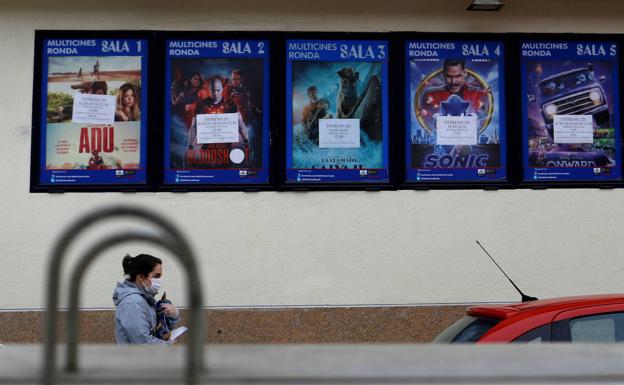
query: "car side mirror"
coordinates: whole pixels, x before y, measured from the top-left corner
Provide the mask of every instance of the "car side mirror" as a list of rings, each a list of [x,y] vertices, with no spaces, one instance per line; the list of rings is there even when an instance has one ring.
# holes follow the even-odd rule
[[[598,78],[600,82],[605,82],[606,80],[606,76],[602,75],[600,76],[598,77],[600,78]]]
[[[535,96],[536,95],[530,94],[527,95],[528,99],[528,102],[531,103],[535,102],[536,99]]]

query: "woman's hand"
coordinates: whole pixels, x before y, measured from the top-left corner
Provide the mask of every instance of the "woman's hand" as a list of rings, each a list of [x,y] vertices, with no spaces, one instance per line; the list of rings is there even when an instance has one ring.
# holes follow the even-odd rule
[[[167,317],[173,318],[177,316],[178,315],[178,311],[176,307],[172,304],[161,304],[163,311]]]

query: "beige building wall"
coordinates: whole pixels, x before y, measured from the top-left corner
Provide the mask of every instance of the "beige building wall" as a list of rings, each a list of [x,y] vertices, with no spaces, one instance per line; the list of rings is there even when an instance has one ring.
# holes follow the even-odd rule
[[[439,304],[514,301],[519,297],[474,242],[478,238],[527,293],[541,298],[576,294],[622,292],[623,264],[621,254],[624,190],[585,189],[484,191],[474,190],[447,191],[199,193],[95,193],[29,194],[34,33],[38,29],[115,30],[124,29],[145,30],[439,31],[444,32],[549,32],[624,33],[624,1],[507,0],[503,11],[490,13],[465,12],[468,0],[421,1],[417,0],[364,1],[236,0],[221,1],[99,0],[65,1],[5,0],[0,3],[0,109],[2,118],[0,148],[0,307],[4,319],[43,308],[44,274],[51,244],[65,226],[81,213],[110,204],[121,203],[149,208],[172,218],[190,238],[198,257],[208,306],[226,309],[295,308],[362,306],[380,309],[388,305],[404,305],[429,309],[417,316],[429,317]],[[165,258],[165,289],[178,304],[185,305],[184,277],[165,252],[138,245],[113,249],[97,262],[86,279],[81,305],[89,309],[112,309],[111,294],[115,281],[121,279],[121,259],[124,254],[150,250]],[[125,222],[88,233],[83,246],[109,230],[129,228]]]

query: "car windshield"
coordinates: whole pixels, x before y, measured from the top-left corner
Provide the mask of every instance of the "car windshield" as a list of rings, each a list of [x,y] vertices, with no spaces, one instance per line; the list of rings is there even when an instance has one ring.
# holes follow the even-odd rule
[[[434,339],[433,343],[468,343],[475,342],[494,326],[500,322],[500,320],[494,319],[465,316],[453,324]]]
[[[588,70],[585,69],[559,76],[540,82],[538,86],[540,91],[543,96],[551,96],[559,93],[568,88],[572,88],[595,82],[594,81],[593,73]]]

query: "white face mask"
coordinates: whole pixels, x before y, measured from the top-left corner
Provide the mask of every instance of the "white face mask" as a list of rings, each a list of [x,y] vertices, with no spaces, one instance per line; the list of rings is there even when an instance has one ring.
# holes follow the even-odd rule
[[[160,289],[162,285],[162,278],[152,278],[150,279],[151,283],[151,286],[145,288],[145,289],[148,293],[152,295],[156,295]]]

